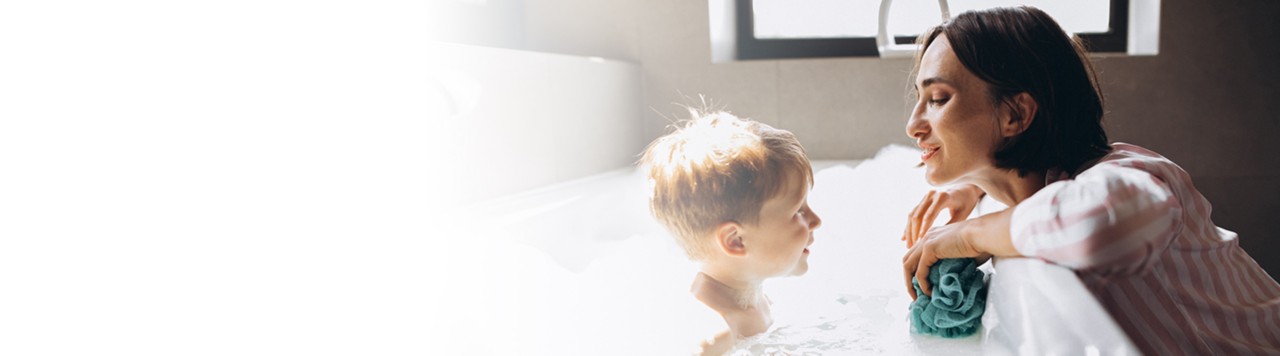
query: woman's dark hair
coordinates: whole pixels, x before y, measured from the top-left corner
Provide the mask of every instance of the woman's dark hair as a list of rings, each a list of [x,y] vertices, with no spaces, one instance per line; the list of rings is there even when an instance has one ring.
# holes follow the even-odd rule
[[[997,168],[1017,169],[1020,175],[1058,168],[1072,175],[1084,164],[1105,155],[1110,149],[1101,121],[1103,116],[1103,99],[1096,81],[1096,75],[1081,43],[1069,35],[1047,14],[1037,8],[1022,6],[965,12],[946,22],[929,30],[919,37],[920,50],[915,57],[917,68],[925,49],[940,35],[945,35],[959,61],[970,71],[990,85],[990,96],[995,104],[1013,105],[1012,96],[1022,92],[1028,93],[1039,104],[1034,119],[1024,132],[1012,138],[994,154]]]

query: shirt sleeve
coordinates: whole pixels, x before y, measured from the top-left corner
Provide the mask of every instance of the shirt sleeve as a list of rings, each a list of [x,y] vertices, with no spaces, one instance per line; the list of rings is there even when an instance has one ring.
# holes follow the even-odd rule
[[[1036,257],[1076,270],[1087,270],[1104,274],[1138,274],[1149,270],[1180,231],[1182,207],[1168,184],[1148,172],[1134,168],[1115,165],[1100,165],[1087,170],[1072,180],[1059,181],[1049,185],[1015,207],[1010,225],[1014,247],[1023,255]]]

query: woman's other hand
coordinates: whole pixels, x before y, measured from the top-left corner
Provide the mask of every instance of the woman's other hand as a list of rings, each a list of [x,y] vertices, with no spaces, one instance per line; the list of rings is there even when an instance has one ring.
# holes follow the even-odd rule
[[[953,258],[979,258],[980,263],[990,258],[990,254],[984,253],[966,238],[964,231],[970,222],[962,222],[936,227],[928,230],[923,240],[913,246],[903,258],[905,283],[909,294],[913,300],[917,297],[912,286],[912,277],[915,277],[922,291],[927,295],[931,295],[931,287],[928,280],[929,268],[940,259]]]
[[[948,210],[951,217],[947,224],[963,221],[970,215],[984,194],[981,189],[974,185],[966,184],[953,187],[930,191],[908,216],[908,222],[901,240],[906,241],[908,248],[913,248],[924,237],[942,210]]]

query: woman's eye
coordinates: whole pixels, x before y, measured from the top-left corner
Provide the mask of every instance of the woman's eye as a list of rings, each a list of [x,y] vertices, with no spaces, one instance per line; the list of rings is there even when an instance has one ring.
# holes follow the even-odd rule
[[[942,97],[940,98],[932,98],[928,100],[928,104],[932,106],[939,106],[946,103],[949,99],[949,97]]]

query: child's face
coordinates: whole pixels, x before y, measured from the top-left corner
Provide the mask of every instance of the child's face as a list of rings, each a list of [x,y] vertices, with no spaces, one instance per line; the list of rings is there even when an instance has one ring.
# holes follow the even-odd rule
[[[756,224],[744,225],[743,242],[747,250],[747,255],[759,276],[764,278],[782,276],[796,276],[804,274],[807,270],[808,246],[814,242],[813,231],[821,225],[821,220],[807,204],[808,182],[793,176],[786,180],[787,184],[782,194],[765,202],[760,212],[761,216]]]

